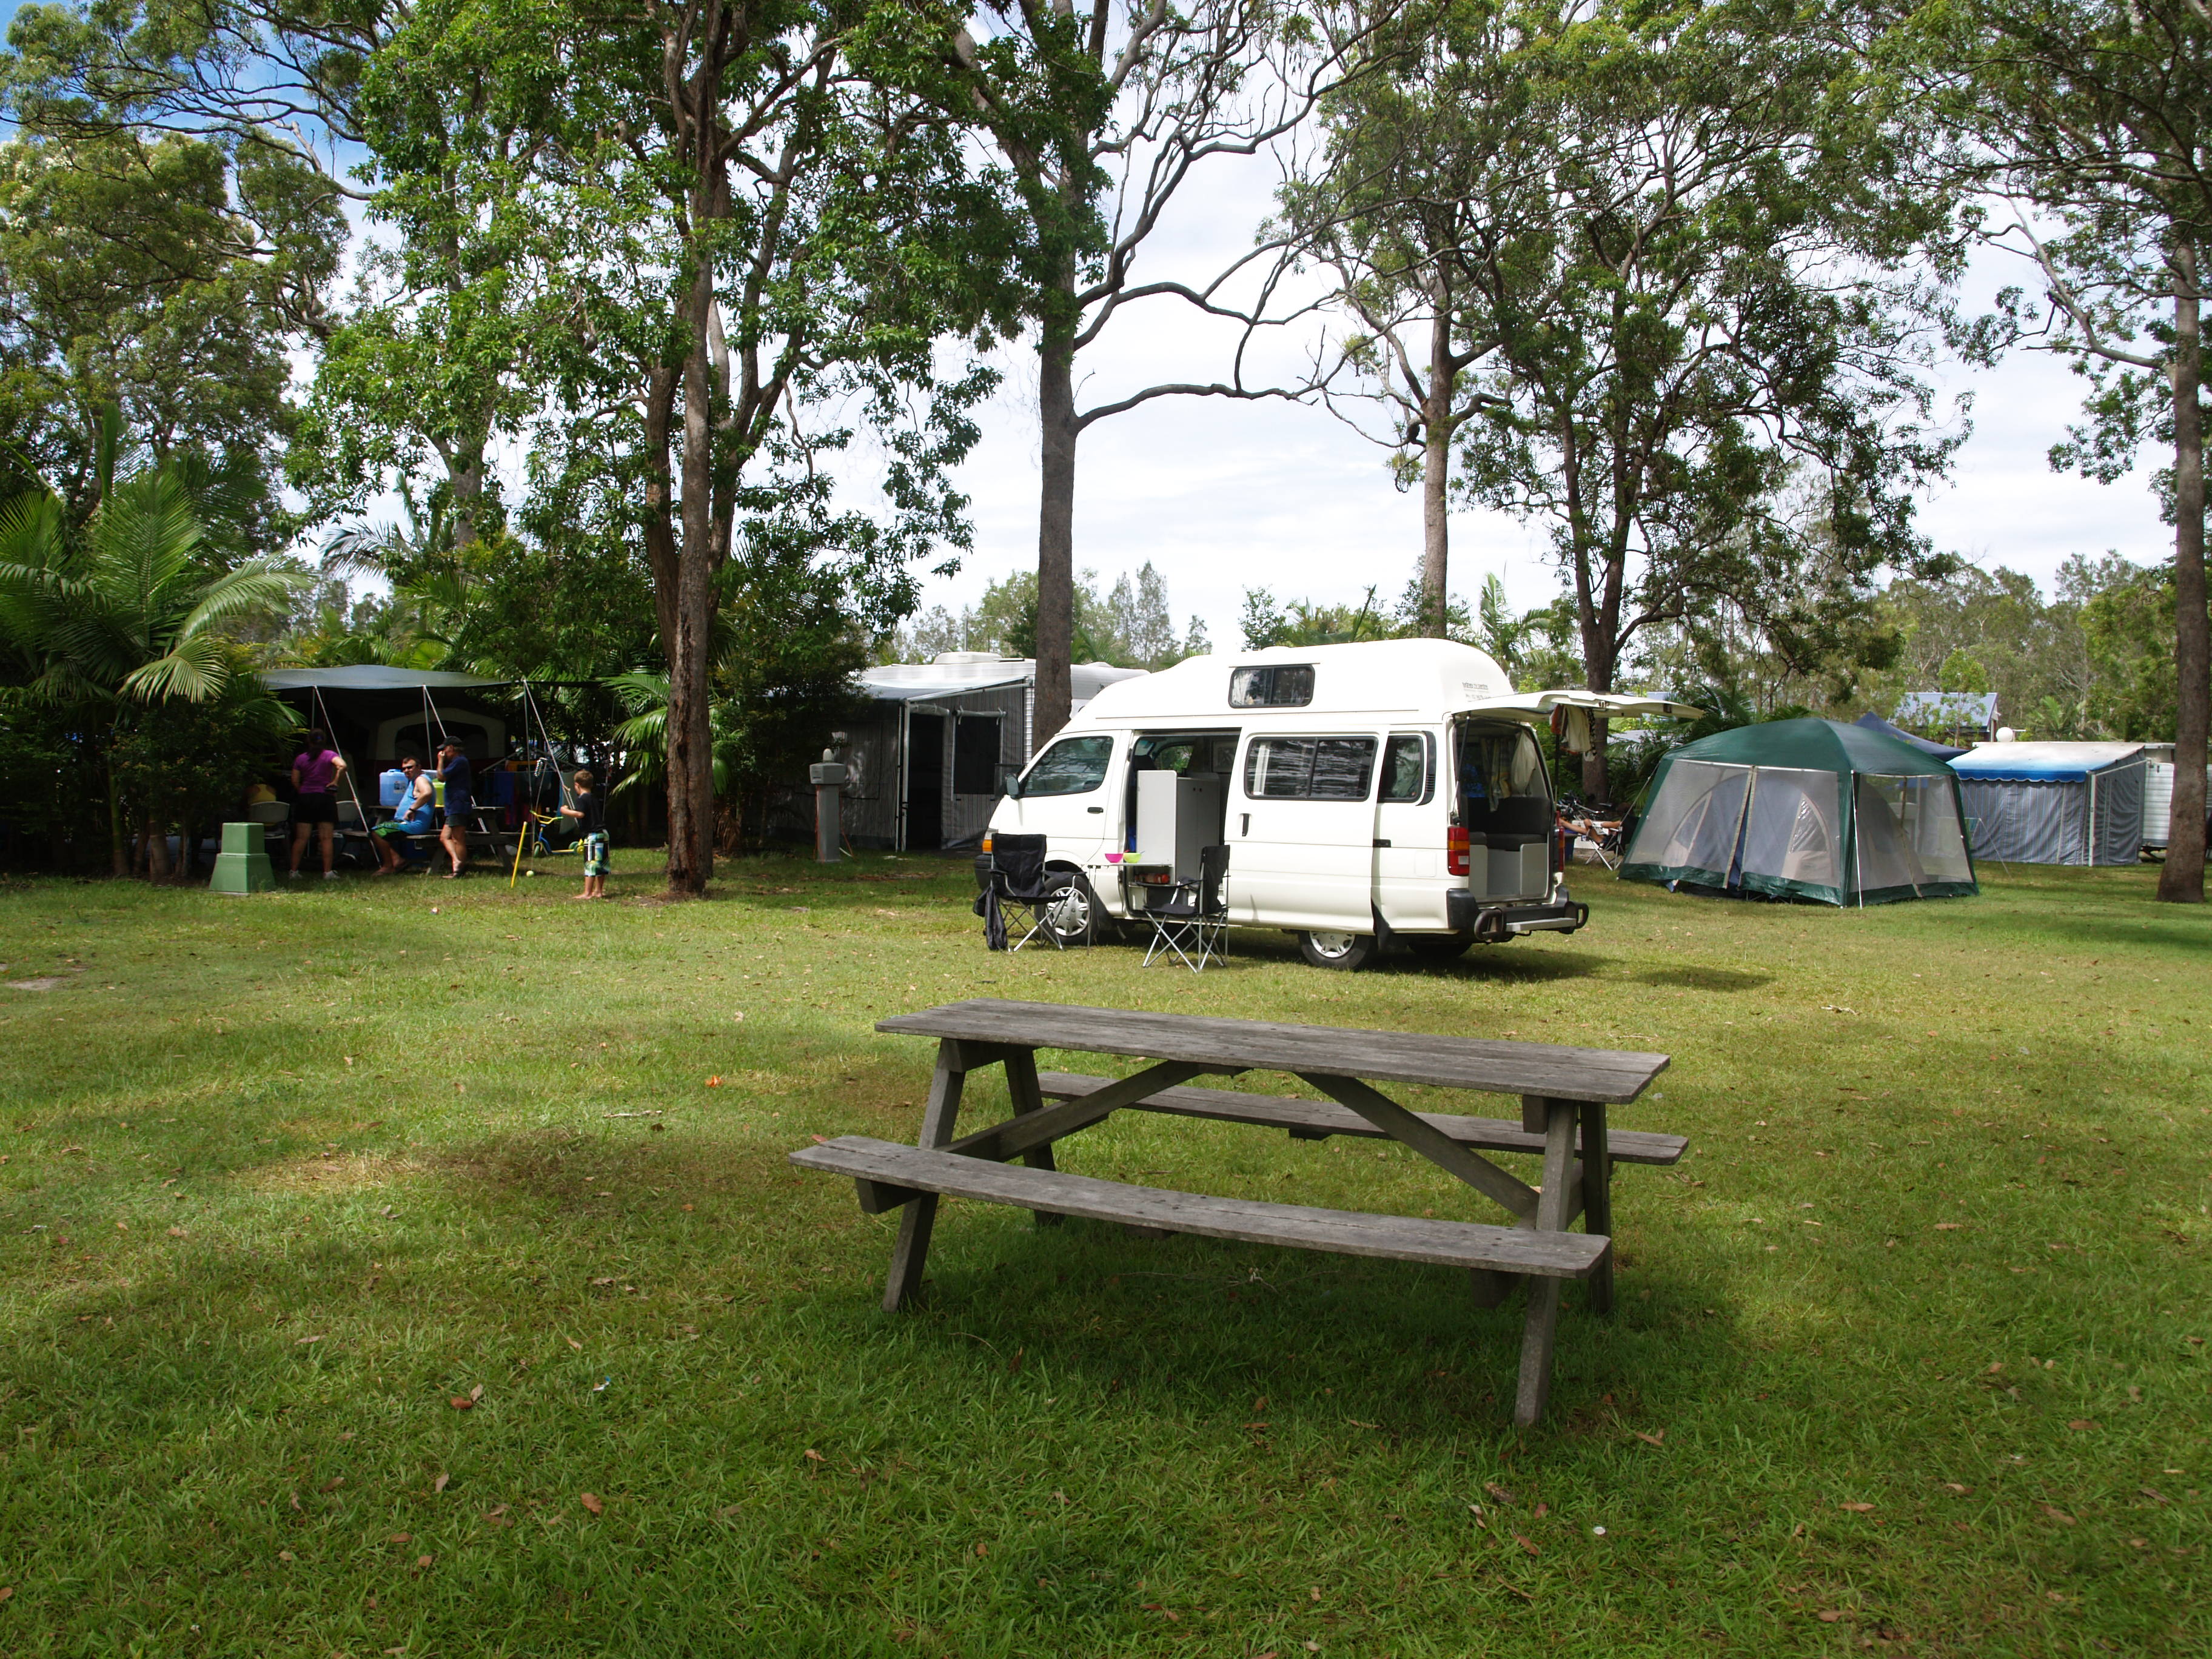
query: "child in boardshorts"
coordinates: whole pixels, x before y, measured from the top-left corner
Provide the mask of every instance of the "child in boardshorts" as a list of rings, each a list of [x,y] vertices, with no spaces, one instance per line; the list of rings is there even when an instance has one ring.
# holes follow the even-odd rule
[[[560,808],[561,815],[577,819],[585,880],[583,890],[575,896],[580,900],[604,899],[610,858],[604,799],[590,770],[580,769],[574,775],[574,803]]]

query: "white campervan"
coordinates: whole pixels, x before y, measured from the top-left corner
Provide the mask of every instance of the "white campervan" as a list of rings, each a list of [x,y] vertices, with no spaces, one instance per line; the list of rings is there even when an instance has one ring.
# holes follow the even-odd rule
[[[1231,924],[1291,929],[1314,964],[1357,969],[1394,940],[1434,957],[1538,931],[1574,931],[1588,911],[1569,897],[1555,854],[1555,809],[1534,722],[1565,708],[1569,718],[1696,712],[1659,699],[1564,690],[1516,695],[1498,665],[1480,650],[1445,641],[1407,639],[1203,657],[1106,687],[1037,755],[992,814],[989,834],[1044,834],[1058,898],[1045,907],[1047,926],[1068,943],[1091,938],[1107,919],[1132,919],[1153,884],[1196,880],[1198,848],[1222,843],[1230,849],[1225,894]]]

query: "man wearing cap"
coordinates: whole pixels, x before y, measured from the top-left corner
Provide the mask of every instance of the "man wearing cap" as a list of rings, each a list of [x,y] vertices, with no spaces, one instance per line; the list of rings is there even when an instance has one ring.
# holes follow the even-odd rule
[[[438,750],[439,767],[436,778],[444,787],[445,822],[441,830],[441,842],[451,859],[453,866],[446,879],[458,878],[462,873],[468,857],[467,831],[473,817],[472,769],[459,740],[448,737]]]

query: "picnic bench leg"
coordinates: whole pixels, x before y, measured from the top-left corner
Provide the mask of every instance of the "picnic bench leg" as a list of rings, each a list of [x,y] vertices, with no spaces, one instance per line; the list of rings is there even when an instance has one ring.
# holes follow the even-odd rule
[[[1514,1421],[1517,1426],[1530,1426],[1541,1417],[1547,1399],[1562,1282],[1556,1277],[1530,1276]],[[1545,1101],[1546,1137],[1542,1185],[1534,1225],[1539,1231],[1565,1231],[1576,1146],[1577,1106],[1570,1101]],[[1530,1103],[1524,1100],[1524,1122]]]
[[[1013,1111],[1018,1116],[1043,1109],[1044,1103],[1038,1079],[1034,1049],[1010,1049],[1004,1057],[1004,1069]],[[1023,1154],[1023,1163],[1033,1169],[1053,1170],[1057,1170],[1051,1143],[1048,1142]],[[1054,1212],[1033,1212],[1036,1226],[1043,1228],[1060,1224],[1066,1218]]]
[[[1586,1103],[1580,1109],[1583,1182],[1583,1200],[1585,1232],[1610,1237],[1613,1231],[1610,1210],[1610,1164],[1607,1123],[1607,1108],[1602,1103]],[[1589,1305],[1598,1313],[1610,1312],[1613,1305],[1613,1254],[1610,1249],[1589,1278]]]
[[[894,1312],[920,1288],[939,1195],[927,1192],[903,1206],[882,1303],[884,1312]],[[966,1066],[960,1042],[949,1039],[941,1042],[917,1146],[927,1148],[939,1148],[951,1140],[964,1085]]]

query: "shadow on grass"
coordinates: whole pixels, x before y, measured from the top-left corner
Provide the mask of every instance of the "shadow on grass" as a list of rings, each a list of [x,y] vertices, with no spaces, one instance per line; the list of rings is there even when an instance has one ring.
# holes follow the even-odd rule
[[[1636,982],[1654,986],[1717,992],[1742,992],[1761,988],[1774,982],[1772,975],[1723,968],[1696,966],[1682,966],[1650,969],[1625,976]]]

